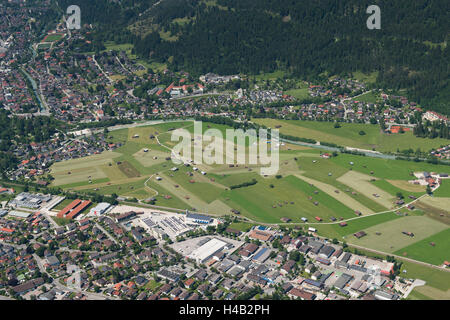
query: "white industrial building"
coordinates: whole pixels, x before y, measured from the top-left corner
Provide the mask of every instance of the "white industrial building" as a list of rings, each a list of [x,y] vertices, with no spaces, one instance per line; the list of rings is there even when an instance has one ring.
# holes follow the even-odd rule
[[[91,209],[89,214],[92,215],[101,215],[105,213],[111,206],[111,204],[104,202],[100,202],[102,203],[96,204],[98,205]]]
[[[207,261],[213,257],[213,255],[222,250],[225,248],[228,248],[229,244],[221,240],[214,238],[212,239],[193,251],[188,257],[192,259],[196,260],[197,263],[203,263]]]

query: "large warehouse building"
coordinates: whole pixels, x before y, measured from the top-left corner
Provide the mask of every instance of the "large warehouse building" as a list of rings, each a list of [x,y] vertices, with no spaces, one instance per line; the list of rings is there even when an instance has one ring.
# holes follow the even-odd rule
[[[203,263],[207,261],[211,258],[212,258],[214,254],[220,251],[229,246],[229,244],[221,240],[214,238],[212,239],[193,251],[189,256],[189,258],[196,260],[197,263]]]

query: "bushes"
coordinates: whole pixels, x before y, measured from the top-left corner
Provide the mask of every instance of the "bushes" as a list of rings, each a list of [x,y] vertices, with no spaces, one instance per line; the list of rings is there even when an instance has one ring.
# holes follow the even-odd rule
[[[256,184],[257,182],[257,180],[255,179],[253,179],[249,182],[244,182],[240,184],[236,185],[229,186],[231,190],[240,188],[245,187],[251,186]]]

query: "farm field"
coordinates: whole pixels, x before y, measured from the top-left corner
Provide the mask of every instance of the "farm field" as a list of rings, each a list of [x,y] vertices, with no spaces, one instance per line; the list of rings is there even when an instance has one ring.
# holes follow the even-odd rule
[[[386,252],[393,253],[400,249],[429,237],[448,228],[448,226],[440,222],[425,216],[409,216],[405,217],[373,226],[364,230],[367,235],[359,239],[353,236],[348,237],[348,242],[361,246],[375,249]],[[402,233],[404,231],[414,233],[414,237],[408,236]],[[382,233],[378,235],[375,233]]]
[[[428,292],[427,297],[430,292],[436,293],[436,299],[442,299],[442,294],[448,294],[450,291],[450,273],[443,270],[438,270],[436,269],[400,259],[403,263],[401,268],[400,277],[417,279],[421,279],[427,281],[426,286],[418,287],[415,289],[428,287],[435,290],[426,290]],[[419,292],[423,292],[424,290],[419,290]]]
[[[449,212],[450,204],[450,197],[442,198],[444,197],[438,197],[432,196],[434,197],[427,197],[424,199],[419,200],[427,205],[434,207],[440,210],[448,212],[447,213],[447,215],[450,215],[450,210]]]
[[[108,141],[123,144],[118,149],[97,155],[57,163],[52,166],[52,175],[56,178],[51,185],[87,192],[95,192],[105,195],[116,194],[120,196],[142,200],[158,206],[181,209],[192,209],[214,215],[231,215],[233,209],[240,211],[240,216],[262,223],[281,223],[281,218],[287,217],[295,224],[304,225],[300,218],[306,217],[322,236],[338,239],[387,252],[394,252],[419,246],[422,241],[448,229],[447,216],[440,214],[448,208],[445,201],[450,198],[426,197],[422,199],[424,207],[417,211],[400,210],[410,216],[403,217],[392,212],[377,214],[391,209],[397,192],[401,192],[409,202],[408,194],[419,196],[425,193],[422,187],[409,184],[411,173],[417,171],[448,172],[448,166],[436,166],[431,164],[379,159],[346,154],[341,154],[330,159],[322,159],[320,150],[306,147],[286,145],[280,147],[280,168],[277,177],[261,177],[258,166],[203,164],[195,164],[200,170],[207,171],[206,175],[193,171],[192,166],[177,165],[165,158],[170,157],[170,148],[179,142],[170,142],[171,130],[182,127],[192,133],[194,128],[192,121],[180,121],[110,131]],[[226,125],[204,124],[202,130],[217,129],[225,135]],[[254,185],[229,190],[231,186],[254,180],[258,182]],[[359,240],[354,239],[353,233],[364,229],[369,235]],[[413,239],[402,234],[403,228],[416,234]],[[241,229],[246,228],[253,223],[249,221],[235,226]],[[347,220],[347,226],[339,227],[339,218]],[[357,218],[355,210],[360,211],[368,217]],[[439,258],[439,254],[430,254],[427,260]],[[331,217],[338,218],[337,223],[330,225]],[[324,221],[319,223],[314,219],[319,215]],[[381,198],[374,198],[373,193],[381,194]],[[373,235],[378,231],[382,232],[380,236]],[[164,146],[159,145],[156,136]],[[163,180],[155,180],[158,175]],[[205,142],[203,148],[211,142]],[[178,170],[170,170],[176,166]]]
[[[368,92],[353,99],[352,100],[361,102],[372,103],[376,103],[380,98],[381,97],[377,96],[378,95],[372,92]]]
[[[341,192],[346,192],[349,196],[374,212],[379,212],[384,211],[388,208],[378,203],[372,199],[374,197],[368,197],[359,192],[358,188],[354,189],[339,181],[339,177],[340,177],[347,173],[349,169],[345,168],[343,165],[337,164],[331,159],[325,159],[319,158],[319,152],[315,151],[316,159],[310,159],[300,156],[296,161],[303,176],[328,184]]]
[[[400,249],[395,252],[395,254],[418,260],[424,261],[433,264],[438,265],[442,265],[444,261],[450,261],[450,228],[447,229],[422,240],[411,245]],[[430,244],[434,242],[434,246]]]
[[[51,174],[55,179],[51,185],[57,186],[71,184],[83,181],[87,184],[90,176],[92,180],[107,178],[108,177],[103,168],[112,162],[113,158],[120,156],[120,154],[115,152],[107,151],[101,154],[65,161],[55,163],[51,168]]]
[[[328,122],[307,121],[299,120],[283,120],[273,119],[257,118],[252,120],[253,122],[273,128],[281,124],[280,133],[303,138],[309,138],[325,142],[332,142],[342,146],[346,146],[372,150],[374,147],[377,151],[386,152],[394,152],[398,149],[403,150],[411,148],[415,149],[428,150],[432,148],[437,148],[449,142],[444,139],[424,139],[415,137],[410,131],[403,134],[390,134],[382,133],[378,125],[350,123],[341,123],[341,128],[334,128],[334,122]],[[366,135],[359,135],[360,131],[364,131]]]
[[[374,212],[344,192],[340,192],[340,190],[334,188],[330,185],[316,180],[305,177],[301,175],[297,174],[296,176],[301,179],[307,182],[316,186],[321,190],[325,192],[329,195],[350,208],[355,211],[361,211],[362,215],[366,215],[373,214]],[[339,193],[334,192],[337,190],[339,191]]]
[[[420,299],[435,300],[449,300],[450,298],[450,290],[444,291],[435,288],[427,285],[423,286],[417,287],[413,290],[413,297],[416,297]]]
[[[377,180],[373,182],[372,183],[372,184],[385,191],[389,193],[391,196],[396,197],[397,193],[402,193],[402,195],[406,198],[402,199],[407,203],[413,200],[407,197],[410,195],[417,197],[421,196],[421,195],[425,194],[425,188],[421,186],[411,185],[413,187],[418,187],[417,190],[419,190],[423,189],[423,191],[417,192],[405,192],[405,189],[409,186],[405,186],[397,181],[396,184],[402,186],[402,188],[400,188],[396,186],[387,180]],[[409,182],[405,182],[406,185]]]
[[[434,192],[434,196],[439,197],[450,197],[450,179],[442,179],[442,182],[439,188]],[[450,169],[449,170],[450,172]]]
[[[308,88],[301,88],[299,89],[291,89],[284,92],[286,94],[298,99],[304,99],[309,97],[309,92]]]
[[[352,210],[322,191],[315,193],[318,190],[302,180],[293,176],[288,176],[281,179],[264,179],[260,181],[255,185],[238,189],[223,191],[222,197],[228,205],[241,211],[241,214],[245,215],[254,220],[272,223],[279,223],[282,217],[292,218],[292,222],[301,222],[300,218],[304,216],[312,221],[316,215],[321,216],[324,220],[328,220],[332,216],[338,217],[342,216],[347,218],[355,216]],[[313,204],[317,201],[317,205]],[[270,185],[274,186],[272,189]]]
[[[412,175],[413,172],[421,172],[425,171],[432,172],[450,172],[450,167],[443,165],[435,165],[423,162],[419,162],[400,160],[395,160],[383,159],[368,157],[364,157],[348,154],[341,154],[337,157],[334,157],[330,159],[334,163],[343,167],[349,171],[350,167],[353,171],[357,171],[369,175],[372,170],[373,172],[373,176],[378,178],[392,180],[406,180],[416,179]],[[353,165],[349,164],[353,161]]]
[[[372,199],[381,205],[392,210],[393,206],[394,196],[380,188],[370,181],[373,177],[354,171],[348,171],[347,173],[337,179],[339,181],[352,188],[357,190],[364,195]]]
[[[418,288],[414,288],[412,292],[408,295],[407,300],[433,300],[432,298],[425,295],[421,293],[416,289]]]

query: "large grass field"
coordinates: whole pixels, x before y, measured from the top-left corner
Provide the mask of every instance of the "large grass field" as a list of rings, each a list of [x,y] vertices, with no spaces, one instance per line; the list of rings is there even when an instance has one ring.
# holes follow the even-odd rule
[[[434,196],[439,197],[450,197],[450,179],[443,179],[441,184],[439,188],[434,192]],[[449,169],[448,171],[450,171],[450,166]]]
[[[289,176],[279,179],[262,179],[255,185],[222,192],[222,198],[232,207],[241,211],[241,213],[255,220],[273,223],[279,223],[282,217],[286,217],[291,218],[293,222],[301,222],[300,218],[307,217],[311,222],[317,215],[328,221],[331,216],[348,218],[355,216],[352,210],[326,193],[298,178],[294,176]],[[317,205],[313,204],[317,201]]]
[[[417,138],[410,131],[403,134],[388,134],[381,132],[379,125],[351,123],[341,123],[341,128],[334,128],[334,123],[329,122],[269,119],[257,118],[251,121],[273,128],[280,125],[280,133],[303,138],[309,138],[325,142],[332,142],[342,146],[346,146],[372,150],[373,148],[378,151],[385,152],[395,152],[399,149],[402,150],[411,148],[415,150],[419,148],[422,150],[429,150],[433,148],[438,148],[442,145],[448,144],[448,140],[444,139],[429,139]],[[364,131],[366,135],[359,135],[360,131]]]
[[[51,168],[51,174],[55,179],[51,184],[56,186],[67,185],[82,182],[88,183],[90,179],[95,180],[108,178],[108,177],[104,170],[113,160],[116,157],[120,156],[120,154],[115,152],[108,151],[101,154],[75,159],[68,161],[63,161],[55,163]]]
[[[370,103],[375,103],[380,99],[379,95],[376,94],[372,92],[369,92],[354,98],[353,100],[356,101]]]
[[[427,262],[437,265],[442,265],[444,261],[450,261],[450,228],[433,235],[413,244],[398,250],[394,253],[398,255],[405,256],[410,258]],[[434,242],[434,246],[430,245]]]
[[[403,263],[399,276],[404,278],[417,279],[421,279],[427,281],[426,286],[436,289],[442,293],[449,292],[450,288],[450,272],[443,270],[438,270],[434,268],[428,267],[415,263],[407,261],[400,259]],[[440,297],[433,297],[438,299]]]
[[[400,249],[413,244],[448,228],[448,226],[440,222],[425,216],[407,216],[370,227],[366,229],[363,229],[367,235],[359,239],[353,236],[348,236],[348,242],[361,246],[376,249],[385,252],[393,253]],[[415,233],[413,238],[402,233],[403,231]]]
[[[305,217],[317,228],[320,235],[346,241],[387,252],[406,251],[420,260],[420,244],[430,237],[439,237],[439,232],[448,229],[446,207],[446,192],[447,184],[443,184],[439,193],[440,197],[423,199],[422,211],[408,211],[409,217],[402,217],[391,212],[378,214],[392,208],[397,192],[401,192],[409,202],[408,195],[420,196],[425,190],[406,182],[412,178],[411,173],[417,171],[448,172],[449,167],[430,164],[365,157],[347,154],[341,154],[330,159],[320,158],[321,151],[317,149],[287,145],[280,147],[280,163],[279,176],[262,177],[258,166],[203,164],[194,165],[208,173],[203,175],[193,170],[192,166],[176,165],[166,158],[170,156],[170,150],[177,142],[171,142],[171,130],[183,127],[192,133],[194,129],[193,121],[180,121],[115,130],[108,133],[108,142],[123,143],[120,148],[97,155],[57,163],[52,166],[53,185],[75,190],[109,195],[114,193],[121,196],[142,200],[154,198],[159,206],[181,209],[194,209],[211,214],[231,214],[232,209],[239,210],[242,216],[260,223],[281,223],[281,218],[286,217],[292,219],[292,223],[303,224],[300,218]],[[226,125],[203,124],[202,133],[210,129],[218,129],[225,137]],[[345,228],[336,224],[324,224],[331,222],[331,217],[349,219]],[[230,190],[230,187],[257,179],[255,185]],[[364,229],[369,235],[359,240],[354,239],[352,234]],[[441,259],[442,253],[433,254],[430,250],[430,255],[423,260]],[[410,231],[416,234],[413,239],[404,235],[400,231]],[[356,218],[355,210],[361,211],[366,217]],[[320,216],[324,221],[318,224],[314,216]],[[380,193],[382,201],[374,197],[373,193]],[[249,146],[247,141],[244,147],[247,152]],[[177,171],[170,170],[175,166],[179,167]],[[154,135],[164,145],[159,145]],[[163,177],[159,182],[157,176]],[[374,235],[379,231],[381,236]]]

